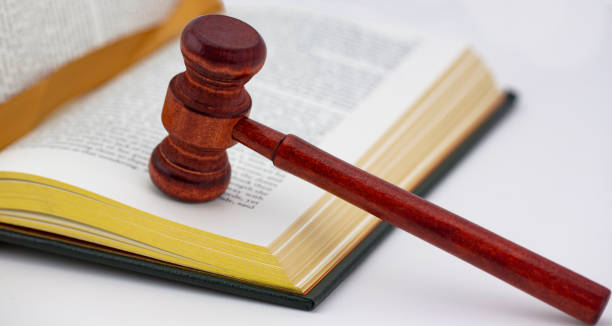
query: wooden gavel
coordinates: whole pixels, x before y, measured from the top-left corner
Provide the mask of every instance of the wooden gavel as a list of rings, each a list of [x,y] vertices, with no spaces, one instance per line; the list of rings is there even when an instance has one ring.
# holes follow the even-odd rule
[[[411,193],[357,168],[325,152],[293,135],[286,135],[247,118],[251,107],[251,98],[243,86],[263,65],[266,54],[266,47],[262,38],[254,29],[242,21],[222,15],[210,15],[196,18],[185,27],[181,37],[181,49],[187,69],[170,80],[162,115],[162,121],[169,134],[153,151],[149,166],[150,175],[154,183],[165,193],[180,200],[196,202],[211,200],[221,195],[230,183],[230,168],[226,149],[239,142],[268,158],[279,168],[299,177],[432,244],[526,292],[584,322],[594,324],[603,312],[610,295],[609,289],[427,201]]]

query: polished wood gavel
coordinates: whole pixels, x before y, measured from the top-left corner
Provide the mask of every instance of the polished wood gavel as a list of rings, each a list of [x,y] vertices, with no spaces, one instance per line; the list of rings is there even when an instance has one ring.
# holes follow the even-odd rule
[[[169,134],[153,151],[149,166],[150,175],[154,183],[165,193],[180,200],[196,202],[211,200],[221,195],[230,183],[230,168],[226,149],[239,142],[268,158],[279,168],[297,176],[446,251],[586,323],[595,323],[603,312],[610,295],[610,290],[578,274],[388,182],[355,167],[325,152],[293,135],[286,135],[248,118],[252,100],[243,85],[263,66],[266,54],[266,45],[258,32],[242,21],[222,15],[209,15],[196,18],[185,27],[181,37],[181,49],[187,69],[170,80],[162,115],[162,121]]]

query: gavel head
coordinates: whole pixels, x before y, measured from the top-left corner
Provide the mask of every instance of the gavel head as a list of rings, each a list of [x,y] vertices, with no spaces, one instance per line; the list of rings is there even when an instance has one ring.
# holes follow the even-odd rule
[[[251,98],[244,88],[244,84],[263,66],[266,54],[265,43],[259,34],[250,26],[239,20],[221,15],[206,15],[192,20],[184,29],[181,36],[181,50],[187,70],[175,76],[169,83],[162,114],[162,122],[169,134],[153,151],[149,165],[149,172],[152,180],[164,193],[181,200],[195,202],[208,201],[221,195],[229,184],[231,170],[226,150],[236,142],[232,139],[232,130],[237,122],[248,115],[251,107]]]

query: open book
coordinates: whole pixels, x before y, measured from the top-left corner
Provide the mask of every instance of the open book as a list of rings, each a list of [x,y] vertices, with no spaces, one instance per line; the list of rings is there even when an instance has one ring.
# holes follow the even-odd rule
[[[375,217],[276,168],[264,158],[240,145],[228,149],[233,171],[229,189],[220,199],[204,204],[185,204],[165,197],[149,180],[147,165],[150,153],[166,134],[159,119],[168,81],[184,68],[177,38],[102,86],[62,106],[35,129],[0,152],[0,240],[7,241],[305,309],[314,308],[389,227]],[[255,8],[230,8],[226,14],[242,19],[258,30],[268,45],[268,59],[262,70],[246,86],[253,99],[252,117],[280,131],[296,134],[325,150],[403,188],[422,194],[511,103],[514,97],[499,90],[479,56],[463,43],[439,40],[406,31],[398,34],[328,16],[279,9]],[[0,121],[1,128],[13,122]]]

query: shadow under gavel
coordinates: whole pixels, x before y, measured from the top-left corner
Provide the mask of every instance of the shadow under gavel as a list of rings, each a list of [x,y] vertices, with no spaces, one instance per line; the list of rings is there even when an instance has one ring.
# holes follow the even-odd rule
[[[355,167],[325,152],[293,135],[286,135],[247,118],[251,107],[251,98],[243,86],[263,65],[267,50],[262,38],[253,28],[239,20],[221,15],[210,15],[196,18],[185,27],[181,37],[181,49],[187,70],[170,80],[162,115],[162,121],[169,134],[155,149],[150,160],[149,169],[152,180],[163,192],[177,199],[195,202],[211,200],[221,195],[230,183],[230,168],[226,150],[238,141],[271,160],[275,166],[307,181],[487,272],[586,323],[596,324],[605,307],[610,295],[609,289],[423,199],[409,192]]]

